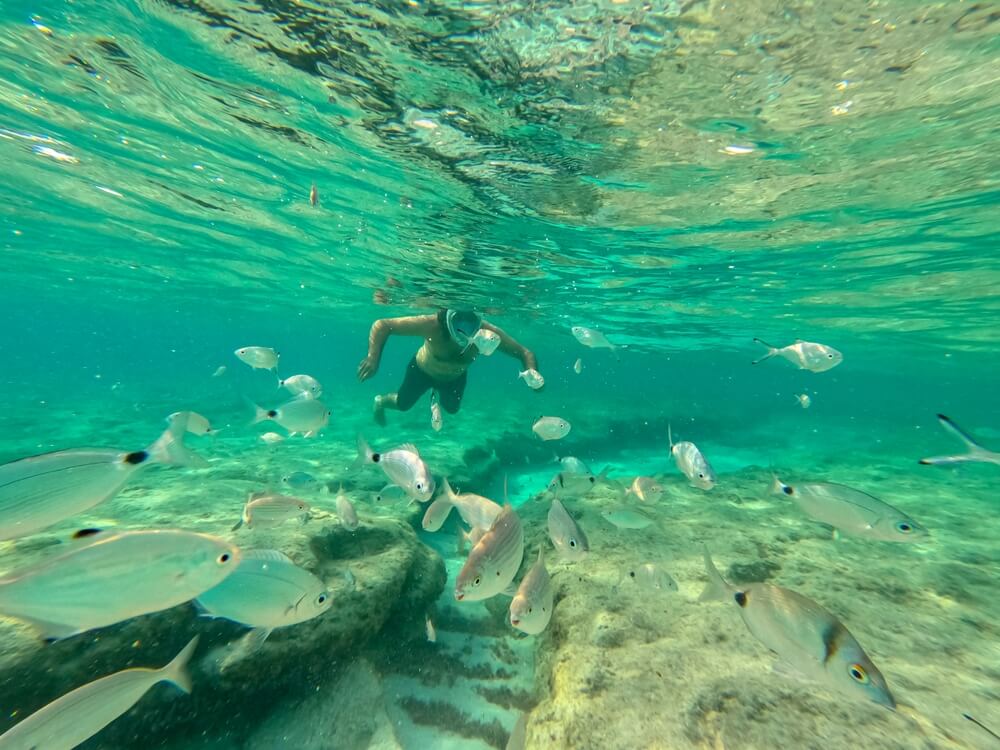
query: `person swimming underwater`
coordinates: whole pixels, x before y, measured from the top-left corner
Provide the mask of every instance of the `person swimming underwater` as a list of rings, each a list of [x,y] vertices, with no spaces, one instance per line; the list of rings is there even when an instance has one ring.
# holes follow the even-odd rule
[[[452,415],[459,410],[466,385],[467,369],[480,353],[473,338],[480,329],[494,332],[499,338],[499,350],[521,361],[524,369],[537,369],[537,361],[533,353],[499,328],[483,320],[477,313],[468,310],[442,309],[438,313],[375,320],[370,330],[368,353],[358,366],[357,375],[362,382],[372,377],[377,372],[384,347],[390,335],[421,336],[424,342],[408,365],[402,384],[396,392],[375,396],[373,409],[376,422],[386,424],[385,409],[409,410],[429,388],[434,390],[443,409]]]

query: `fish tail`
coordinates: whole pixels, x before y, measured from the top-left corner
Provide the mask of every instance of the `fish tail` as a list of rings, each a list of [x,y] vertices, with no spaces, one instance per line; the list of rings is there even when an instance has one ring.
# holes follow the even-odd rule
[[[606,465],[596,477],[595,476],[594,484],[602,483],[612,485],[617,484],[612,480],[610,480],[608,475],[611,467]]]
[[[373,450],[361,434],[358,434],[356,439],[357,445],[357,456],[350,469],[355,470],[362,467],[367,464],[372,462],[374,454]]]
[[[234,532],[241,528],[244,524],[244,519],[241,517],[239,521],[231,528],[231,532]]]
[[[454,505],[454,501],[457,497],[447,478],[448,477],[442,477],[442,487],[443,499],[451,505]]]
[[[713,561],[707,547],[704,547],[704,559],[708,581],[705,588],[699,597],[699,602],[710,601],[724,600],[728,598],[732,592],[732,588],[720,574]]]
[[[772,474],[772,479],[771,492],[777,494],[792,494],[788,491],[791,489],[790,486],[780,480],[780,479],[776,474]]]
[[[758,359],[754,360],[751,364],[755,365],[777,355],[778,351],[778,348],[771,345],[756,337],[755,336],[754,342],[762,345],[768,348],[768,353]]]
[[[268,410],[261,408],[260,406],[246,398],[243,400],[254,409],[254,416],[250,424],[250,426],[258,424],[262,422],[268,421],[271,419]]]
[[[206,460],[188,449],[183,443],[184,429],[175,425],[170,425],[145,451],[150,463],[158,463],[172,465],[178,465],[190,467],[203,467],[209,465]]]
[[[187,666],[198,644],[199,636],[194,636],[174,659],[159,671],[161,679],[171,682],[186,693],[190,693],[192,689],[191,679]]]

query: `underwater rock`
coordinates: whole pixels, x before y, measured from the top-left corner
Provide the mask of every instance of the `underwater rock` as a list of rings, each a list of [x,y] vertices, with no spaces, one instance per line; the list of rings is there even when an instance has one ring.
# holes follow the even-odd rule
[[[6,706],[1,732],[14,723],[6,717],[23,717],[70,690],[93,679],[127,667],[163,664],[196,633],[203,637],[192,664],[194,689],[190,697],[166,690],[153,691],[144,699],[145,710],[128,714],[103,731],[101,738],[111,746],[126,746],[134,736],[154,736],[163,731],[181,739],[186,732],[249,734],[276,702],[327,689],[365,644],[377,636],[389,620],[413,618],[416,627],[423,628],[423,613],[445,587],[445,565],[437,553],[421,543],[408,523],[393,519],[369,519],[353,534],[334,522],[322,528],[292,527],[268,536],[268,544],[285,552],[296,562],[325,580],[335,600],[329,611],[314,619],[291,627],[275,630],[259,649],[241,659],[229,659],[225,669],[220,672],[220,661],[249,630],[230,621],[198,619],[193,606],[187,604],[45,646],[30,629],[10,620],[0,624],[0,635],[6,645],[0,654],[0,705]]]

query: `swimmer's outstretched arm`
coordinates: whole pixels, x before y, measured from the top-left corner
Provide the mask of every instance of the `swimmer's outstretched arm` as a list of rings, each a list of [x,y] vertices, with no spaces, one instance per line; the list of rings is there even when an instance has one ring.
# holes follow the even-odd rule
[[[438,324],[436,314],[408,316],[376,320],[371,327],[369,335],[368,353],[358,366],[357,376],[361,382],[371,377],[377,372],[384,347],[389,336],[394,335],[429,337],[436,332]]]
[[[500,337],[499,351],[520,360],[525,369],[537,369],[537,361],[533,352],[522,345],[512,337],[496,326],[487,322],[483,322],[481,327],[494,332]]]

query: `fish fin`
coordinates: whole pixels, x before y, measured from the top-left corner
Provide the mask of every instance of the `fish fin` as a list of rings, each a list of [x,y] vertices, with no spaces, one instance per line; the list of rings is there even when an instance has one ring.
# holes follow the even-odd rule
[[[805,341],[799,338],[796,338],[793,343],[795,344],[806,343]]]
[[[668,440],[671,451],[672,451],[674,444],[672,437],[672,426],[668,421]]]
[[[708,581],[705,588],[699,597],[700,602],[708,601],[725,600],[729,598],[733,591],[732,587],[723,578],[716,567],[706,546],[704,549],[704,559]]]
[[[244,519],[241,517],[239,521],[229,530],[232,532],[234,532],[241,528],[244,524]]]
[[[186,448],[183,443],[184,428],[171,425],[161,434],[159,438],[145,449],[150,463],[157,463],[190,467],[203,467],[208,466],[208,461]],[[128,454],[126,461],[130,462],[134,454]]]
[[[239,651],[243,657],[249,655],[260,649],[270,634],[272,630],[272,628],[253,628],[239,640]]]
[[[244,396],[244,400],[248,406],[252,407],[254,411],[254,416],[250,424],[250,426],[271,420],[268,410],[264,409],[249,399]]]
[[[956,437],[968,448],[970,453],[986,452],[986,449],[982,446],[970,435],[962,429],[953,421],[948,417],[942,414],[938,414],[937,417],[943,428]]]
[[[365,465],[373,462],[374,453],[371,447],[360,433],[356,436],[357,448],[357,456],[349,470],[357,470]]]
[[[316,437],[318,435],[318,431],[314,430],[302,434],[307,439]]]
[[[809,684],[812,682],[786,661],[776,660],[772,665],[772,672],[780,677],[802,683]]]
[[[405,443],[397,447],[398,450],[408,451],[413,453],[419,457],[419,451],[413,443]]]
[[[174,659],[158,671],[160,679],[168,681],[175,685],[186,693],[190,694],[192,687],[191,679],[187,666],[199,642],[199,636],[195,635]]]
[[[508,476],[505,472],[504,479],[503,491],[504,501],[504,505],[510,505],[509,501],[508,492]]]
[[[755,365],[777,355],[779,349],[767,343],[760,339],[755,337],[753,340],[757,343],[767,347],[769,349],[768,353],[752,362],[751,364]]]
[[[45,641],[51,643],[67,638],[82,632],[77,626],[18,615],[10,615],[28,624],[37,630],[40,638]]]
[[[290,558],[279,550],[267,549],[254,549],[250,550],[242,550],[242,560],[255,560],[280,562],[294,564]]]
[[[454,500],[457,499],[457,495],[451,486],[447,478],[448,477],[442,477],[442,490],[444,497],[450,504],[454,505]]]
[[[613,480],[610,480],[608,475],[611,468],[611,466],[605,466],[601,471],[594,479],[594,484],[602,483],[607,484],[614,484]]]
[[[512,581],[505,589],[500,592],[500,596],[501,595],[509,597],[513,597],[516,595],[518,588],[518,584]]]

